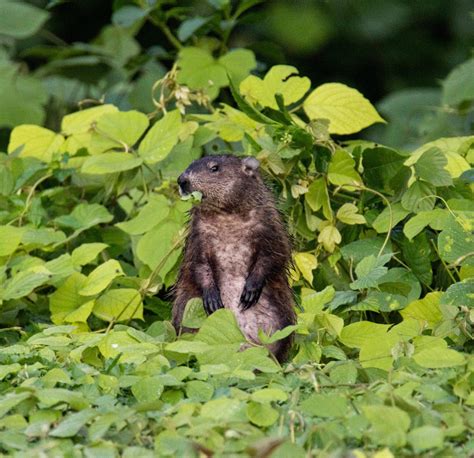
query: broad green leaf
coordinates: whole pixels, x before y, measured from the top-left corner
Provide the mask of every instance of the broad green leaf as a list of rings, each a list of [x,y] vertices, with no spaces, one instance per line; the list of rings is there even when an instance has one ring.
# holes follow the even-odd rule
[[[310,119],[327,119],[330,121],[329,128],[329,132],[333,134],[348,134],[355,133],[377,122],[385,122],[380,116],[372,105],[360,92],[341,83],[326,83],[313,90],[306,99],[303,105],[304,110]]]
[[[133,385],[131,389],[134,396],[138,402],[150,402],[155,401],[159,399],[163,391],[164,387],[160,381],[158,377],[142,377],[138,382]]]
[[[328,286],[321,291],[317,292],[307,288],[302,288],[301,293],[301,305],[304,311],[308,313],[319,313],[323,311],[324,306],[330,302],[335,296],[335,291],[333,286]]]
[[[283,390],[275,388],[265,388],[256,391],[251,394],[251,400],[258,402],[267,402],[278,401],[283,402],[287,400],[288,396]]]
[[[383,211],[379,214],[372,224],[373,228],[379,233],[386,233],[392,229],[410,213],[409,211],[404,209],[400,203],[395,203],[389,207],[385,207]]]
[[[64,137],[48,129],[33,125],[26,124],[15,127],[11,133],[8,148],[9,155],[21,147],[20,157],[34,157],[45,162],[50,162],[54,154],[59,151],[64,141]]]
[[[31,392],[21,392],[19,393],[8,393],[0,399],[0,418],[1,418],[12,409],[25,400],[31,397]]]
[[[337,212],[336,217],[342,222],[346,224],[352,225],[359,224],[365,224],[366,220],[364,216],[358,213],[358,209],[355,205],[350,203],[346,203],[341,206]]]
[[[122,172],[133,169],[141,165],[143,162],[143,158],[136,157],[129,153],[108,152],[106,153],[89,157],[85,160],[81,168],[81,172],[85,174],[99,175]]]
[[[116,224],[117,227],[131,235],[139,235],[149,231],[155,226],[164,220],[168,216],[170,208],[169,203],[166,197],[160,194],[151,195],[147,204],[143,206],[138,215],[130,220]]]
[[[21,1],[9,0],[2,0],[0,19],[0,33],[16,39],[24,39],[36,33],[48,18],[50,14],[42,8],[37,7]]]
[[[463,354],[455,350],[447,348],[448,346],[446,341],[441,338],[426,336],[418,337],[419,344],[415,339],[415,353],[413,357],[416,363],[425,368],[440,368],[457,366],[465,364],[465,358]]]
[[[420,233],[428,225],[435,229],[439,230],[447,226],[450,215],[447,211],[439,208],[436,208],[432,210],[420,212],[407,221],[404,226],[403,231],[406,237],[410,240]]]
[[[328,225],[323,228],[318,236],[318,242],[324,246],[325,250],[331,253],[335,250],[336,245],[337,245],[341,242],[342,238],[340,233],[336,227],[332,225]]]
[[[109,260],[102,264],[95,269],[88,275],[87,279],[82,287],[78,292],[80,296],[92,296],[98,294],[108,287],[112,280],[119,276],[125,275],[119,262],[115,260]]]
[[[450,105],[457,105],[464,101],[474,99],[474,80],[473,76],[474,72],[474,58],[472,58],[459,65],[452,70],[443,83],[443,103]]]
[[[19,245],[22,239],[24,233],[24,229],[13,226],[0,226],[0,256],[7,256],[15,252]]]
[[[71,275],[49,298],[49,305],[51,313],[51,320],[56,324],[61,324],[65,322],[86,322],[89,316],[92,311],[93,303],[90,298],[81,296],[79,292],[85,285],[87,277],[77,272]],[[68,319],[71,315],[73,319]]]
[[[249,102],[255,105],[258,104],[263,107],[269,107],[274,109],[278,109],[278,105],[275,99],[276,93],[281,95],[286,106],[296,102],[302,98],[310,88],[310,82],[309,78],[296,76],[300,73],[295,67],[284,65],[275,65],[266,74],[263,80],[253,75],[248,76],[240,85],[240,92]]]
[[[52,275],[45,267],[40,267],[36,270],[21,271],[3,285],[3,290],[0,295],[0,298],[4,300],[17,299],[28,295],[36,288],[48,282]]]
[[[376,444],[402,447],[406,442],[406,435],[411,423],[409,415],[405,412],[397,407],[378,405],[363,405],[362,410],[365,417],[369,420],[371,427],[367,434]]]
[[[52,430],[49,434],[54,437],[72,437],[77,435],[80,429],[97,415],[95,411],[91,409],[87,409],[80,412],[75,413],[71,414],[64,419],[61,423]]]
[[[383,266],[391,259],[391,254],[376,257],[371,255],[364,258],[358,263],[355,269],[355,274],[357,275],[357,279],[350,284],[351,289],[363,289],[377,287],[379,280],[388,272],[388,268]]]
[[[230,421],[236,421],[245,419],[244,404],[237,399],[220,398],[220,399],[211,400],[204,404],[201,409],[201,416],[205,419],[211,419],[220,423],[221,424]]]
[[[108,247],[108,245],[104,243],[84,243],[77,248],[72,251],[71,255],[73,263],[75,267],[79,267],[93,262],[96,258],[102,251]]]
[[[178,110],[174,110],[164,115],[161,119],[154,124],[140,143],[138,150],[139,154],[147,164],[153,164],[161,161],[166,158],[173,148],[178,142],[180,132],[182,125],[181,115]]]
[[[310,253],[296,253],[294,256],[295,263],[305,279],[312,285],[313,279],[313,271],[317,266],[317,260],[314,254]]]
[[[45,113],[44,106],[48,100],[48,96],[45,89],[42,84],[41,80],[30,75],[26,75],[19,71],[12,62],[0,60],[0,105],[2,108],[0,111],[0,126],[5,127],[14,127],[21,124],[42,124],[45,117]]]
[[[245,342],[245,339],[237,324],[236,320],[232,312],[226,309],[220,309],[211,315],[210,315],[197,334],[196,339],[211,345],[221,346],[224,345],[235,345],[240,346],[241,343]]]
[[[474,278],[468,278],[450,286],[446,291],[442,297],[440,303],[446,305],[451,305],[459,307],[467,307],[474,310]]]
[[[326,181],[322,178],[317,178],[319,179],[314,180],[308,188],[308,192],[305,195],[305,200],[311,208],[315,212],[322,208],[323,215],[328,219],[332,219],[332,214]]]
[[[107,291],[96,300],[93,310],[93,314],[105,321],[113,322],[127,321],[131,319],[143,319],[143,305],[141,295],[137,290],[128,288],[123,288],[119,289],[112,289]]]
[[[401,202],[402,206],[407,210],[415,213],[432,210],[435,204],[436,200],[434,196],[436,195],[436,190],[433,185],[420,181],[415,181],[405,192],[402,197]]]
[[[472,226],[468,223],[458,220],[459,221],[450,220],[447,226],[438,236],[438,250],[441,258],[445,261],[450,263],[456,261],[469,253],[474,252],[474,236],[472,230]]]
[[[138,259],[146,264],[153,270],[161,266],[158,273],[163,278],[175,264],[181,251],[177,248],[180,238],[181,225],[173,221],[165,220],[145,234],[139,241],[136,248],[136,252]]]
[[[179,52],[178,61],[178,65],[180,70],[178,74],[178,82],[186,85],[193,89],[204,90],[211,98],[215,98],[219,92],[220,88],[228,85],[228,73],[233,80],[240,82],[256,65],[255,57],[252,51],[243,49],[239,49],[233,50],[216,60],[207,49],[192,47],[186,47]]]
[[[372,255],[377,256],[380,251],[384,245],[385,240],[381,237],[372,237],[364,239],[357,240],[341,247],[341,251],[343,258],[347,260],[351,260],[356,264],[360,262],[364,257]],[[392,252],[391,247],[390,241],[385,247],[382,254],[387,254]]]
[[[209,401],[212,397],[214,393],[214,387],[209,383],[203,381],[197,380],[193,380],[186,383],[186,394],[189,399],[195,402],[205,402]]]
[[[444,432],[441,428],[429,425],[425,425],[416,428],[412,430],[408,433],[408,441],[416,453],[422,452],[429,449],[436,448],[442,448],[444,444]]]
[[[207,316],[203,306],[203,302],[201,298],[194,298],[189,300],[186,304],[185,309],[183,315],[182,324],[184,327],[196,329],[201,327]]]
[[[323,417],[345,417],[348,406],[347,399],[341,395],[335,394],[314,394],[301,403],[301,408],[304,413],[312,416]]]
[[[100,106],[89,108],[64,116],[61,126],[61,132],[67,135],[80,134],[90,134],[92,125],[95,125],[102,116],[108,113],[115,113],[119,110],[113,105],[107,104]],[[88,138],[90,141],[90,136]]]
[[[58,224],[78,230],[84,230],[99,224],[112,221],[113,217],[104,206],[97,204],[90,204],[84,203],[76,206],[70,215],[64,215],[57,218],[55,220]]]
[[[386,292],[374,291],[370,291],[366,298],[365,298],[355,306],[358,309],[362,310],[364,309],[383,312],[390,312],[404,308],[407,302],[406,297],[401,295]]]
[[[439,305],[439,303],[442,293],[438,292],[430,292],[422,299],[411,302],[404,310],[403,309],[400,313],[404,319],[409,319],[409,318],[422,321],[426,323],[431,328],[437,325],[442,319],[442,314]]]
[[[54,229],[46,228],[39,229],[27,229],[24,233],[21,241],[22,245],[26,246],[28,251],[38,247],[44,247],[59,243],[65,240],[65,234],[61,231],[55,231]]]
[[[248,419],[254,424],[261,427],[266,427],[270,426],[275,423],[279,419],[279,415],[278,411],[273,408],[270,405],[252,401],[248,403],[246,411]]]
[[[437,148],[433,147],[425,151],[416,162],[414,166],[417,176],[435,186],[448,186],[452,185],[452,179],[449,173],[446,169],[446,166],[448,162],[444,154]]]
[[[112,147],[119,147],[125,145],[130,148],[135,144],[149,126],[149,121],[146,115],[137,111],[133,110],[125,112],[114,112],[106,113],[98,119],[95,128],[97,133],[108,143],[112,142]],[[97,141],[97,136],[93,139]]]
[[[21,364],[16,363],[12,363],[14,364],[8,364],[0,366],[0,381],[4,380],[8,375],[18,373],[22,368]]]
[[[88,400],[84,397],[82,393],[78,392],[70,391],[66,389],[60,388],[53,388],[49,389],[37,389],[36,396],[41,404],[45,407],[50,407],[60,403],[62,404],[65,403],[69,404],[70,408],[74,410],[80,410],[87,409],[90,404]]]
[[[359,175],[355,169],[355,162],[348,152],[341,149],[339,149],[334,154],[329,165],[328,172],[328,180],[333,184],[337,186],[352,184],[357,185],[361,185],[361,180]]]
[[[404,259],[411,270],[422,283],[429,286],[432,283],[433,275],[430,258],[431,254],[431,245],[425,233],[421,233],[414,239],[410,241],[406,240],[402,240],[401,246]]]

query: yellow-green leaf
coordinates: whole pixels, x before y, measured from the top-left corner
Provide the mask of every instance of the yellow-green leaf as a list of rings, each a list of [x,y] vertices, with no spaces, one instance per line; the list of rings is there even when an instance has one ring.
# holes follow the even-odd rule
[[[122,321],[126,321],[133,318],[143,319],[143,305],[141,295],[137,290],[129,288],[123,288],[121,289],[111,289],[99,297],[95,302],[93,313],[98,317],[106,321],[114,321],[118,322]]]
[[[373,106],[360,92],[341,83],[328,83],[320,86],[312,91],[305,101],[303,106],[304,110],[310,119],[327,119],[330,121],[329,132],[333,134],[350,134],[355,133],[377,122],[385,122],[377,112]]]
[[[350,203],[346,203],[340,207],[338,211],[336,216],[341,222],[352,225],[357,224],[365,224],[366,220],[364,216],[358,213],[358,209],[355,205]]]
[[[92,271],[89,275],[83,287],[79,290],[79,294],[83,296],[91,296],[99,293],[109,286],[113,279],[124,274],[119,262],[115,260],[109,260]]]
[[[331,225],[326,225],[321,231],[318,237],[318,242],[324,246],[325,250],[331,253],[334,251],[336,245],[340,243],[342,239],[341,235],[336,227]]]
[[[8,147],[8,154],[13,153],[17,148],[22,147],[19,155],[23,157],[34,157],[45,162],[50,162],[54,154],[59,151],[64,141],[64,137],[48,129],[34,125],[21,125],[14,128],[10,136],[10,141]]]
[[[310,283],[314,282],[313,281],[313,271],[317,266],[317,258],[311,253],[300,252],[295,254],[294,257],[295,263],[305,279]]]

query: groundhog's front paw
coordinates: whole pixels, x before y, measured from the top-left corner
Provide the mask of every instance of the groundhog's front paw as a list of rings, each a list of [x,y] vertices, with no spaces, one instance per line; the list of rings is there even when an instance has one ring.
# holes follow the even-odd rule
[[[263,282],[261,281],[255,280],[251,278],[248,278],[245,284],[243,291],[241,295],[240,302],[242,310],[246,310],[255,305],[258,301],[262,292],[263,286]]]
[[[221,308],[224,308],[220,294],[219,290],[216,288],[212,288],[210,289],[204,290],[203,295],[203,303],[205,311],[209,315]]]

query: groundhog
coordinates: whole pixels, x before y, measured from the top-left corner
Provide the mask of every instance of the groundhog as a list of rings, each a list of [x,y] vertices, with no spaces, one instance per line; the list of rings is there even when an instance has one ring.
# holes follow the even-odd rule
[[[192,298],[201,297],[207,314],[211,314],[220,308],[232,309],[241,330],[249,342],[259,343],[258,330],[262,329],[266,334],[271,334],[278,330],[295,323],[292,292],[288,283],[288,268],[291,261],[291,248],[290,241],[272,195],[260,176],[258,159],[251,157],[240,158],[231,155],[214,155],[194,161],[178,179],[179,190],[182,195],[187,195],[195,191],[202,193],[201,203],[190,211],[190,223],[184,251],[184,257],[176,285],[172,317],[175,328],[179,331],[186,303]],[[270,349],[278,360],[282,361],[286,358],[291,342],[291,336],[270,345]]]

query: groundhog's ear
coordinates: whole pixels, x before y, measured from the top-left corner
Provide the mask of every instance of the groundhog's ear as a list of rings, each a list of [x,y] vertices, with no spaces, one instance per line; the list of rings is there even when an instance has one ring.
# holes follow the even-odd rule
[[[245,157],[242,161],[243,167],[244,172],[250,175],[252,175],[258,168],[260,164],[258,160],[254,157],[252,156],[247,156],[249,157]]]

